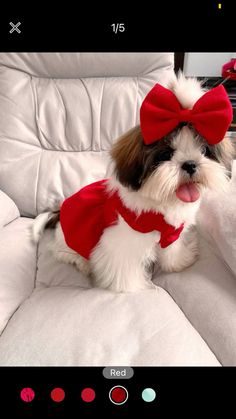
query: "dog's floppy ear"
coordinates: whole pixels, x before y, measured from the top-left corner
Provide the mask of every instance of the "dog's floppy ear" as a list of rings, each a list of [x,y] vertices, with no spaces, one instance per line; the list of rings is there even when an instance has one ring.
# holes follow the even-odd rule
[[[145,145],[144,145],[141,133],[140,126],[136,126],[121,137],[117,141],[114,145],[111,151],[111,155],[115,163],[116,176],[121,183],[125,186],[130,186],[132,189],[137,190],[141,187],[143,171],[144,169]]]
[[[214,153],[218,161],[222,164],[229,170],[231,170],[231,165],[232,161],[236,156],[236,145],[235,140],[234,140],[230,137],[225,137],[223,140],[214,147]]]

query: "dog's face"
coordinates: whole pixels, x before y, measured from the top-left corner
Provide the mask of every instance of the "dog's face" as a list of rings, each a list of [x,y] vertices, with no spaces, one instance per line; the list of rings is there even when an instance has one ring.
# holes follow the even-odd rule
[[[224,190],[227,184],[229,171],[234,154],[234,148],[230,139],[226,138],[214,146],[210,146],[204,139],[200,137],[192,127],[186,126],[180,126],[167,136],[160,140],[150,145],[145,145],[142,138],[140,127],[136,127],[120,138],[113,148],[111,154],[115,163],[115,167],[116,175],[121,184],[132,190],[139,191],[141,195],[151,199],[158,203],[166,203],[172,205],[180,201],[187,203],[197,201],[200,197],[203,190],[207,188],[219,191]]]

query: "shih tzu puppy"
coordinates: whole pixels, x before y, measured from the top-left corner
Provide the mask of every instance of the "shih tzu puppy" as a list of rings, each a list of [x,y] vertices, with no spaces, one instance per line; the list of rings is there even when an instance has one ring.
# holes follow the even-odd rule
[[[225,90],[221,85],[205,93],[198,81],[180,75],[171,85],[169,90],[157,83],[143,101],[140,112],[140,126],[135,127],[118,139],[110,152],[114,168],[112,177],[86,186],[63,202],[59,211],[43,213],[36,218],[33,227],[33,238],[37,242],[45,228],[55,228],[54,238],[50,246],[52,252],[58,261],[74,264],[80,271],[91,277],[95,286],[110,289],[117,292],[134,291],[153,286],[151,279],[150,268],[156,261],[164,272],[178,272],[190,266],[196,261],[198,254],[197,237],[193,227],[200,201],[208,189],[220,191],[227,187],[228,175],[235,148],[229,138],[224,138],[232,119],[232,108]]]

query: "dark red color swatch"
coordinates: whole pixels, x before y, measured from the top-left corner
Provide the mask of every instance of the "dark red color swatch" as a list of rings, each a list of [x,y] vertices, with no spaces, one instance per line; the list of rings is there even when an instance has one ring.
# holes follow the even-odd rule
[[[109,394],[110,398],[111,401],[116,404],[122,404],[126,401],[128,397],[128,393],[126,389],[124,387],[120,386],[117,386],[112,388]]]

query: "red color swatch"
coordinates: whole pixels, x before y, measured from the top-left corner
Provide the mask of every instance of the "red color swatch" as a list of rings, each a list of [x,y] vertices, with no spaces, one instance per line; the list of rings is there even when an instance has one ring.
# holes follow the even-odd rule
[[[65,393],[63,389],[61,388],[54,388],[51,393],[51,397],[54,402],[61,402],[63,401],[65,397]]]
[[[82,400],[86,402],[92,402],[95,398],[95,391],[91,388],[86,388],[82,390],[81,395]]]

